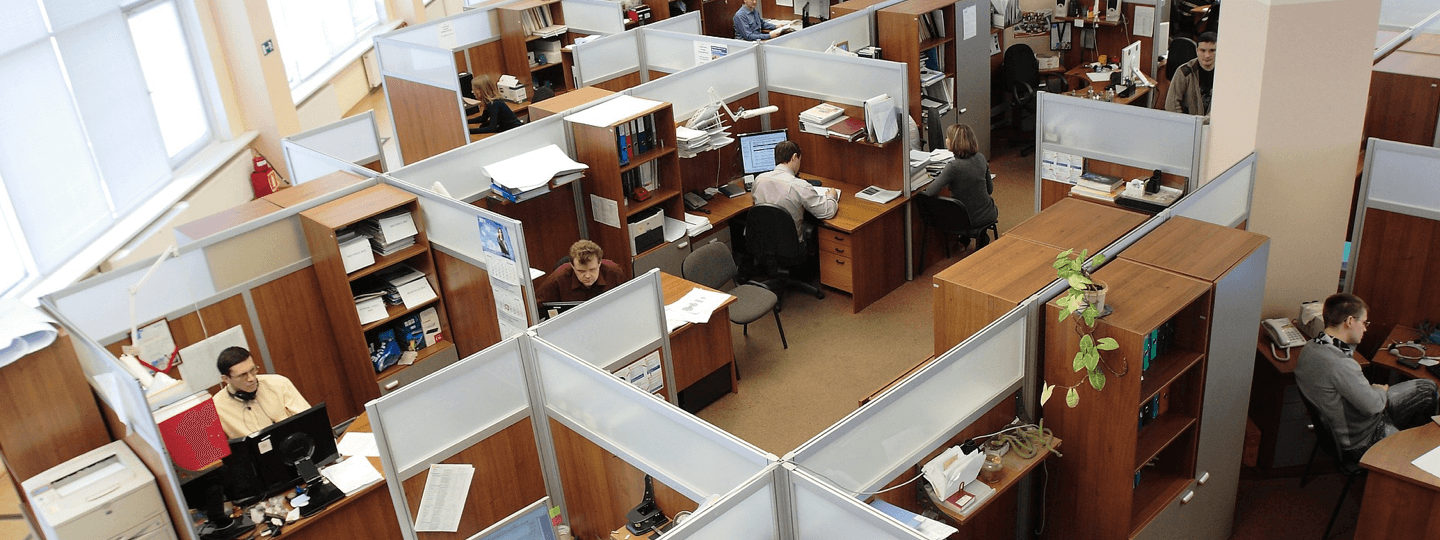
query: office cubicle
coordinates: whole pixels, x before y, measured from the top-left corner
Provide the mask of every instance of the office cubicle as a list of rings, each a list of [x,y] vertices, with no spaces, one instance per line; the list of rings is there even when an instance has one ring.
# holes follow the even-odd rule
[[[1440,222],[1440,193],[1435,188],[1436,171],[1440,169],[1440,149],[1372,138],[1368,142],[1364,168],[1355,209],[1349,258],[1344,274],[1344,290],[1360,296],[1372,307],[1371,320],[1415,327],[1423,322],[1440,320],[1440,308],[1428,300],[1440,296],[1440,287],[1427,271],[1440,263],[1440,250],[1435,249],[1434,235]]]
[[[573,63],[572,71],[577,87],[594,86],[612,91],[619,91],[642,82],[639,29],[605,36],[589,41],[571,46]]]
[[[789,33],[765,42],[767,47],[784,47],[823,52],[833,45],[845,43],[848,51],[855,52],[862,48],[876,45],[874,13],[878,6],[872,6],[828,21],[824,24],[808,27],[800,31]],[[896,0],[883,5],[896,3],[902,0]]]
[[[665,387],[672,403],[676,403],[675,384],[663,295],[658,270],[653,270],[619,285],[595,298],[535,326],[536,335],[605,371],[611,373],[656,351],[660,351]]]
[[[1162,184],[1188,193],[1200,186],[1201,151],[1206,117],[1189,115],[1050,93],[1039,93],[1036,115],[1035,178],[1037,212],[1055,201],[1067,196],[1073,182],[1046,179],[1045,159],[1057,153],[1082,157],[1085,161],[1084,170],[1117,176],[1124,179],[1147,177],[1156,169],[1162,171]]]
[[[657,78],[709,62],[716,57],[756,47],[756,43],[700,35],[684,23],[691,14],[572,46],[573,70],[577,86],[594,86],[615,92],[619,92]]]
[[[375,121],[373,109],[361,113],[320,127],[283,138],[281,142],[292,184],[297,185],[336,171],[345,171],[368,177],[395,167],[385,155],[382,142]]]
[[[693,11],[677,16],[671,17],[645,25],[644,28],[649,29],[699,35],[703,33],[701,22],[701,13],[698,11]]]
[[[1170,209],[1171,215],[1191,218],[1228,227],[1240,227],[1248,221],[1250,205],[1253,199],[1254,183],[1256,172],[1257,155],[1252,152],[1212,180],[1175,203]]]
[[[693,33],[665,30],[651,26],[646,26],[641,34],[642,55],[647,80],[654,80],[663,76],[706,64],[726,56],[755,48],[755,42],[705,36]]]

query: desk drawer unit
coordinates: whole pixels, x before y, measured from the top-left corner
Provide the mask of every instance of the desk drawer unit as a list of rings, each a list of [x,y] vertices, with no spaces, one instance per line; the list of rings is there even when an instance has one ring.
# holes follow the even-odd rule
[[[846,257],[853,257],[853,244],[849,234],[827,229],[821,229],[818,231],[819,247],[821,251],[827,252]]]
[[[853,294],[853,275],[852,271],[853,263],[851,258],[823,251],[820,255],[820,265],[821,282],[825,285]]]

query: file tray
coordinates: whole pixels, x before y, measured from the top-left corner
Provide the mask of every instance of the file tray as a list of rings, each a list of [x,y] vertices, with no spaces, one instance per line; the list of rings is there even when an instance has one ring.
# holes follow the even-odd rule
[[[661,208],[655,207],[652,212],[642,214],[629,218],[629,225],[632,253],[638,255],[643,253],[664,242],[664,214]]]

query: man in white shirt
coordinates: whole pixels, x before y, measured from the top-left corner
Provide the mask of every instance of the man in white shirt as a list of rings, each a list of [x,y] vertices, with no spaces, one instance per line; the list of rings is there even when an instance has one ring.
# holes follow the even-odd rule
[[[780,206],[790,213],[795,222],[797,233],[803,243],[808,236],[802,227],[804,215],[807,211],[819,219],[833,218],[838,209],[839,191],[831,188],[818,188],[799,178],[801,162],[801,151],[797,143],[787,140],[774,146],[776,168],[757,177],[752,196],[755,204],[772,204]]]
[[[229,438],[243,437],[310,408],[309,404],[288,378],[280,375],[260,374],[258,367],[248,351],[241,347],[229,347],[222,351],[216,361],[223,385],[220,391],[212,397],[223,428]]]

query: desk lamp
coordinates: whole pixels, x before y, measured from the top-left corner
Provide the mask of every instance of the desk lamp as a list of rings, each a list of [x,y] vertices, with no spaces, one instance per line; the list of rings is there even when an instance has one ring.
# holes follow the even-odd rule
[[[140,342],[135,313],[135,297],[144,285],[152,276],[162,262],[171,257],[178,257],[178,250],[173,243],[161,254],[139,281],[127,289],[129,305],[131,345],[123,347],[120,363],[141,385],[145,390],[147,400],[154,402],[164,392],[182,383],[172,378],[161,370],[147,364],[138,358]]]
[[[710,97],[713,103],[718,105],[731,117],[732,121],[737,121],[743,119],[748,119],[773,113],[778,111],[778,107],[771,105],[751,110],[747,110],[741,107],[738,113],[731,111],[728,106],[718,95],[712,86],[708,91]]]

